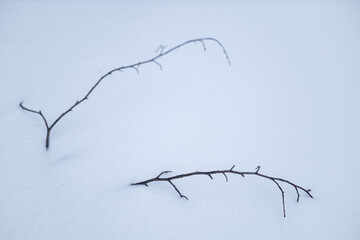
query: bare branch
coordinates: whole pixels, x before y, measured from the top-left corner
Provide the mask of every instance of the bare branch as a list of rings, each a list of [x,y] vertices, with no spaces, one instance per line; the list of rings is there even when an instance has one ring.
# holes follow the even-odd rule
[[[213,179],[212,175],[221,174],[225,176],[226,182],[228,182],[228,178],[226,174],[232,174],[244,176],[247,175],[251,175],[261,177],[270,180],[275,183],[281,192],[282,197],[283,215],[286,218],[285,201],[285,193],[279,183],[280,182],[286,183],[294,187],[298,195],[297,200],[299,202],[299,189],[305,192],[309,197],[313,198],[314,197],[310,194],[310,190],[307,190],[287,180],[281,178],[273,177],[257,173],[259,172],[260,166],[257,167],[255,172],[244,172],[234,171],[235,164],[231,169],[227,170],[202,171],[191,172],[189,173],[177,175],[170,177],[165,177],[161,178],[162,175],[170,171],[165,171],[159,174],[157,177],[140,182],[130,184],[133,185],[144,185],[148,186],[149,183],[154,182],[161,181],[165,181],[172,185],[172,186],[180,196],[180,197],[188,199],[185,195],[182,194],[173,182],[173,180],[189,177],[197,175],[206,175]]]
[[[297,202],[299,202],[300,195],[297,187],[295,186],[293,187],[295,188],[297,195]]]
[[[159,55],[162,55],[163,51],[166,47],[167,46],[160,45],[155,51],[155,53],[158,53],[159,51]]]
[[[279,184],[276,180],[272,179],[273,181],[278,187],[281,192],[282,196],[282,200],[283,212],[284,217],[286,217],[285,206],[284,196],[284,192],[280,185]]]
[[[45,146],[47,150],[49,148],[50,134],[52,126],[49,127],[48,123],[45,117],[42,113],[41,110],[37,111],[27,108],[23,106],[23,102],[22,101],[19,105],[22,109],[36,114],[39,114],[43,120],[45,125],[47,134],[46,135]]]
[[[162,175],[167,173],[171,173],[171,171],[163,171],[163,172],[159,174],[156,178],[158,178]]]
[[[206,50],[206,46],[203,40],[199,41],[202,43],[204,50],[205,52]]]
[[[41,110],[37,111],[32,110],[23,106],[23,102],[22,101],[19,105],[22,109],[33,113],[39,114],[42,118],[44,122],[47,129],[49,128],[48,124],[46,119],[42,113]]]
[[[70,112],[77,106],[85,100],[87,100],[89,96],[94,90],[102,81],[104,79],[113,73],[118,71],[122,72],[124,69],[133,68],[139,75],[139,66],[152,62],[158,65],[162,71],[162,65],[156,61],[158,59],[190,43],[202,42],[205,51],[206,49],[204,41],[212,41],[216,43],[220,46],[224,53],[230,66],[230,60],[228,55],[224,47],[221,42],[214,38],[198,38],[200,39],[195,39],[187,41],[172,48],[166,51],[164,51],[166,47],[161,44],[156,51],[160,53],[154,57],[150,59],[133,64],[125,66],[120,67],[113,69],[101,77],[86,94],[82,99],[77,101],[64,112],[49,126],[43,114],[39,111],[35,111],[27,108],[23,106],[22,102],[20,103],[20,107],[25,110],[34,113],[39,114],[43,119],[45,123],[47,130],[46,146],[49,147],[50,133],[53,127],[65,116]]]
[[[186,198],[184,199],[190,200],[188,198],[179,191],[175,184],[173,184],[171,180],[167,181],[170,183],[180,196],[182,198]]]
[[[226,182],[228,182],[228,178],[226,174],[224,173],[222,174],[225,176]]]
[[[135,71],[136,69],[137,74],[140,74],[139,69],[138,70],[139,65],[138,66],[134,66],[130,67],[134,69]]]
[[[162,65],[156,61],[154,59],[153,61],[154,63],[158,65],[161,71],[163,70]]]

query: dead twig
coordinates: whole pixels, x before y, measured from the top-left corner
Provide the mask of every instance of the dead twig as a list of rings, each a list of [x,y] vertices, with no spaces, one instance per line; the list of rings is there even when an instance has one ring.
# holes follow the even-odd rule
[[[185,45],[192,43],[201,42],[203,46],[204,50],[206,50],[205,41],[210,41],[214,42],[219,45],[223,52],[230,66],[230,60],[227,52],[221,42],[214,38],[208,38],[202,38],[189,40],[170,49],[165,51],[165,46],[160,45],[156,52],[160,52],[156,56],[150,59],[133,64],[116,68],[110,71],[101,77],[86,94],[81,100],[78,100],[72,105],[64,112],[50,125],[48,123],[45,117],[40,110],[36,111],[26,107],[25,108],[22,101],[19,106],[24,110],[40,115],[44,121],[47,132],[46,141],[46,149],[50,148],[49,147],[50,141],[50,133],[53,128],[59,121],[76,107],[84,101],[89,99],[89,96],[100,83],[107,77],[113,73],[118,71],[123,72],[124,69],[134,69],[139,75],[140,71],[139,70],[140,66],[149,63],[153,63],[159,66],[162,71],[162,66],[157,60],[163,57],[179,48],[183,47]]]
[[[297,195],[297,201],[299,201],[300,194],[299,193],[299,189],[306,193],[309,197],[314,198],[310,193],[311,189],[306,189],[285,179],[274,177],[269,176],[259,173],[260,169],[259,165],[254,172],[242,172],[234,170],[235,164],[232,168],[225,170],[203,171],[199,171],[182,174],[169,177],[161,177],[163,174],[170,173],[170,171],[165,171],[161,173],[156,177],[143,181],[130,184],[133,185],[143,185],[148,186],[149,183],[156,182],[167,182],[172,185],[181,198],[189,199],[184,195],[183,195],[173,182],[173,180],[189,177],[196,175],[206,175],[213,179],[212,175],[219,174],[223,174],[227,183],[228,179],[226,174],[230,174],[241,175],[243,178],[246,175],[252,175],[271,180],[273,182],[274,182],[281,192],[282,197],[283,215],[286,218],[285,203],[285,193],[283,189],[279,183],[282,182],[290,185],[294,187],[296,191]]]

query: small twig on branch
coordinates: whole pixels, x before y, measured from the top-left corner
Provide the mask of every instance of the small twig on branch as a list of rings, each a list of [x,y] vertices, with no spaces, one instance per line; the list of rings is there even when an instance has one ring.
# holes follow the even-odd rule
[[[140,73],[139,69],[138,69],[140,65],[136,66],[132,66],[132,68],[138,73],[136,74],[140,74]]]
[[[156,60],[152,61],[157,65],[158,65],[161,71],[163,70],[162,65],[158,62]]]
[[[212,179],[213,179],[212,175],[217,174],[222,174],[225,176],[226,182],[228,182],[228,178],[226,174],[231,174],[240,175],[244,177],[246,175],[252,175],[268,179],[275,183],[281,192],[282,196],[283,217],[286,217],[285,204],[285,193],[280,184],[278,183],[280,182],[288,184],[294,187],[297,193],[297,201],[299,201],[299,189],[306,193],[309,197],[314,198],[310,193],[311,189],[306,189],[287,180],[281,178],[273,177],[262,174],[259,173],[260,167],[259,165],[254,172],[242,172],[234,170],[235,166],[227,170],[202,171],[198,171],[184,174],[177,175],[170,177],[161,177],[163,174],[170,173],[170,171],[165,171],[161,173],[156,177],[143,181],[130,184],[133,185],[143,185],[148,186],[149,183],[156,182],[168,182],[174,188],[181,198],[189,199],[184,195],[183,195],[173,182],[173,180],[189,177],[196,175],[208,175]]]
[[[160,45],[155,51],[155,53],[158,53],[159,51],[159,54],[162,54],[164,49],[166,48],[166,46]]]
[[[18,105],[24,110],[40,115],[44,121],[47,132],[46,143],[46,149],[50,148],[49,147],[50,141],[50,135],[51,131],[56,124],[66,115],[70,112],[77,106],[84,101],[88,99],[89,96],[93,91],[102,81],[104,79],[113,73],[117,71],[124,72],[121,70],[132,68],[139,74],[139,70],[140,66],[152,62],[158,65],[162,71],[162,65],[156,60],[190,43],[202,42],[205,51],[206,49],[204,41],[212,41],[218,44],[221,48],[230,66],[231,65],[229,57],[226,50],[220,41],[214,38],[200,38],[198,39],[189,40],[170,49],[165,51],[165,46],[161,45],[159,47],[155,52],[160,52],[156,56],[150,59],[133,64],[116,68],[103,75],[87,93],[82,99],[77,101],[68,109],[64,112],[49,126],[45,117],[41,111],[36,111],[23,106],[23,101]]]
[[[204,42],[205,41],[201,41],[201,42],[203,46],[204,51],[206,51],[206,46]]]

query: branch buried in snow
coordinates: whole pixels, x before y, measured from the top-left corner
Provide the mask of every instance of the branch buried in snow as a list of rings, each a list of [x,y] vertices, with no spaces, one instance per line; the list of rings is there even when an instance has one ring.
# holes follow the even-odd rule
[[[212,175],[219,174],[223,174],[227,183],[228,181],[227,174],[232,174],[239,175],[243,177],[247,175],[252,175],[271,180],[273,182],[274,182],[279,189],[282,195],[283,216],[286,217],[285,204],[285,193],[282,188],[279,182],[285,183],[294,187],[296,191],[297,195],[297,203],[300,197],[299,189],[304,192],[310,197],[313,198],[313,197],[310,193],[311,189],[306,189],[287,180],[281,178],[273,177],[258,173],[260,170],[260,166],[256,167],[256,171],[252,172],[242,172],[234,170],[235,165],[230,168],[231,169],[225,170],[203,171],[199,171],[193,172],[177,175],[170,177],[162,177],[164,174],[171,173],[171,171],[164,171],[157,176],[157,177],[139,182],[130,184],[133,185],[143,185],[147,186],[153,182],[162,182],[160,181],[168,182],[173,187],[180,197],[188,200],[188,197],[182,194],[180,190],[176,186],[173,182],[173,180],[189,177],[197,175],[206,175],[213,179]]]

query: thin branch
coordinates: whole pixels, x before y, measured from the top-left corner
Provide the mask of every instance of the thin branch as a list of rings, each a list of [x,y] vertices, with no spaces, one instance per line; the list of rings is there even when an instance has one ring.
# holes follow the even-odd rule
[[[28,108],[24,107],[22,102],[19,104],[21,108],[27,111],[38,114],[43,118],[45,124],[47,129],[46,148],[48,148],[50,139],[50,133],[53,127],[65,116],[70,112],[77,106],[84,101],[88,99],[89,96],[94,90],[102,81],[104,79],[113,73],[118,71],[123,72],[124,68],[125,69],[133,68],[139,75],[139,67],[142,65],[153,62],[159,66],[162,71],[162,65],[156,61],[158,59],[190,43],[202,42],[205,51],[206,49],[204,41],[212,41],[218,44],[221,48],[230,66],[231,65],[229,57],[226,50],[220,41],[214,38],[202,38],[189,40],[170,49],[164,52],[166,46],[160,45],[156,51],[156,52],[160,52],[156,56],[150,59],[133,64],[113,69],[101,77],[86,94],[82,99],[77,101],[72,105],[64,112],[49,126],[46,119],[43,114],[39,111],[32,110]]]
[[[164,49],[166,48],[166,46],[160,45],[155,51],[155,53],[161,52],[158,54],[162,54]]]
[[[206,51],[206,46],[204,42],[205,41],[201,41],[201,42],[203,46],[204,51]]]
[[[224,173],[222,174],[225,176],[226,182],[228,182],[228,178],[226,174]]]
[[[39,111],[32,110],[23,106],[23,102],[22,101],[19,105],[21,108],[27,111],[38,114],[41,116],[44,122],[47,129],[49,129],[48,123],[46,119],[42,113],[40,109]]]
[[[156,178],[158,178],[162,175],[164,174],[171,173],[171,171],[163,171],[163,172],[159,174]]]
[[[186,196],[182,194],[176,186],[177,185],[173,184],[171,180],[167,181],[170,183],[180,196],[181,198],[185,198],[185,199],[189,200]]]
[[[139,69],[139,65],[137,66],[133,66],[130,68],[132,68],[138,73],[136,74],[140,74],[138,67]]]
[[[152,61],[157,65],[158,65],[161,71],[163,70],[162,65],[158,62],[156,60]]]
[[[189,199],[184,195],[182,194],[173,182],[173,180],[189,177],[196,175],[206,175],[213,179],[212,175],[219,174],[223,174],[228,182],[228,178],[226,174],[231,174],[240,175],[244,177],[246,175],[252,175],[268,179],[275,183],[281,192],[282,197],[283,215],[286,218],[285,201],[285,193],[280,184],[278,183],[280,182],[288,184],[294,187],[298,195],[296,200],[299,201],[299,189],[306,193],[309,197],[314,198],[310,193],[310,189],[306,190],[306,189],[287,180],[281,178],[273,177],[265,175],[259,173],[260,167],[259,165],[254,172],[242,172],[234,170],[235,166],[227,170],[202,171],[199,171],[182,174],[169,177],[161,177],[164,173],[169,173],[169,171],[165,171],[161,173],[156,177],[143,181],[130,184],[133,185],[143,185],[148,186],[149,183],[163,181],[168,182],[174,188],[181,198]]]
[[[300,195],[297,187],[294,187],[296,191],[297,195],[297,202],[299,202]]]
[[[282,200],[283,212],[284,217],[286,217],[285,207],[284,192],[280,185],[279,184],[276,180],[272,179],[273,181],[278,187],[281,192],[282,196]]]

